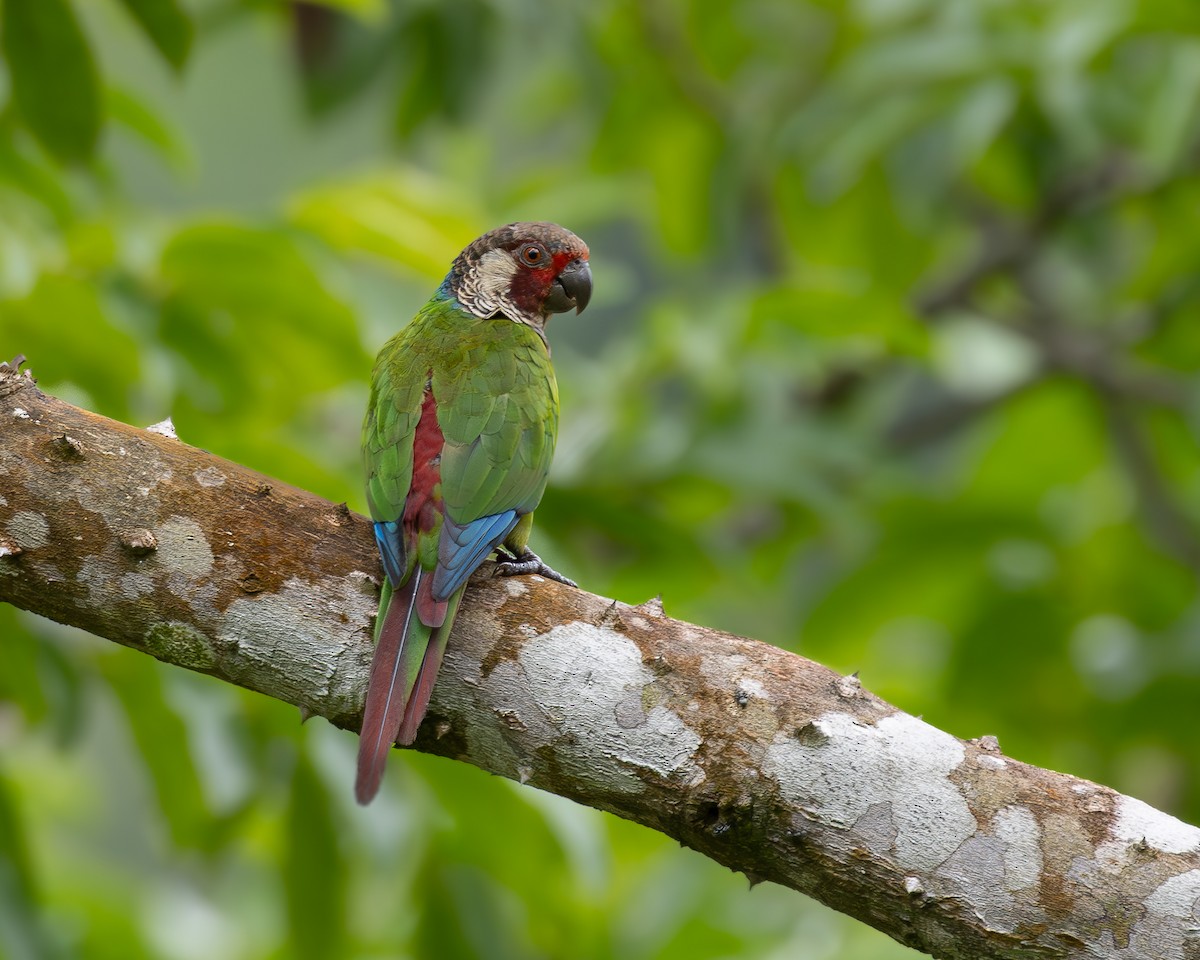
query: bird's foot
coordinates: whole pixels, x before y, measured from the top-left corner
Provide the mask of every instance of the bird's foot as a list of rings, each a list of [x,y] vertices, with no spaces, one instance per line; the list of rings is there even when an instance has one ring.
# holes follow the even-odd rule
[[[496,551],[500,561],[495,569],[495,576],[511,576],[537,574],[572,587],[577,587],[576,582],[554,570],[546,564],[531,550],[527,547],[518,554],[502,547]]]

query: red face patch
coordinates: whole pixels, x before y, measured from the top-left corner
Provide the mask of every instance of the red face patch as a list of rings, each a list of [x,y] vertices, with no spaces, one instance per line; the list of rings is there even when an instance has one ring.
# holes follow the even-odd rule
[[[588,260],[589,251],[581,241],[575,246],[541,244],[551,256],[545,266],[531,267],[522,260],[517,251],[513,251],[517,266],[517,271],[512,281],[511,292],[512,300],[522,312],[533,314],[541,313],[547,297],[555,280],[568,265],[578,259]]]

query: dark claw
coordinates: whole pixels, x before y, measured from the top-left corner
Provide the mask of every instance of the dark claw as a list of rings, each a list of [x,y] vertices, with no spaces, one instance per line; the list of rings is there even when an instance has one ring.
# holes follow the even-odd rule
[[[548,566],[530,549],[526,548],[518,555],[502,547],[496,550],[500,561],[495,569],[494,576],[509,576],[537,574],[572,587],[578,587],[577,583]]]

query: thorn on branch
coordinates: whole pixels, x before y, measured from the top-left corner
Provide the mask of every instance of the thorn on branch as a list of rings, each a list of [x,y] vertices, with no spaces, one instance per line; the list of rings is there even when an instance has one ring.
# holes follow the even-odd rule
[[[353,571],[348,577],[361,594],[365,596],[378,596],[381,581],[362,571]]]
[[[603,612],[596,625],[602,627],[615,625],[618,619],[617,609],[619,603],[614,599],[607,608]]]
[[[1158,855],[1158,850],[1148,842],[1144,835],[1137,841],[1129,845],[1129,849],[1136,858],[1142,860],[1150,860],[1155,859]]]
[[[159,434],[170,439],[179,440],[172,419],[169,416],[163,420],[151,425],[146,428],[147,432]]]
[[[809,846],[811,839],[809,830],[802,826],[794,825],[786,831],[786,840],[798,849],[803,849]]]
[[[142,557],[156,551],[158,547],[158,541],[152,532],[148,529],[143,528],[121,535],[120,542],[122,547],[135,556]]]
[[[863,695],[862,685],[857,672],[840,678],[835,682],[835,689],[837,694],[840,698],[848,700],[857,698]]]
[[[82,444],[76,439],[65,434],[54,437],[52,442],[58,453],[66,459],[75,460],[80,460],[85,458],[84,449]]]
[[[8,377],[21,375],[20,367],[26,362],[26,356],[22,354],[18,354],[10,361],[6,361],[0,362],[0,379]],[[25,371],[24,376],[32,378],[29,371]]]
[[[662,594],[658,594],[633,608],[636,611],[648,616],[661,618],[665,616]]]
[[[21,388],[22,384],[35,382],[30,370],[26,370],[22,373],[20,368],[26,359],[24,355],[18,354],[13,360],[0,362],[0,383],[6,386],[5,393]]]
[[[794,731],[795,739],[804,745],[814,747],[821,746],[830,741],[829,735],[819,727],[816,721],[810,721]]]

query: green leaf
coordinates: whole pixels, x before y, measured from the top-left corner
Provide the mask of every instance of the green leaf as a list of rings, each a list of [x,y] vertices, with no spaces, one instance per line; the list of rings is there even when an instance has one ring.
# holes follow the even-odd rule
[[[5,136],[0,138],[0,180],[33,199],[46,209],[59,226],[65,227],[73,217],[72,200],[52,164],[27,141],[19,145],[16,138]]]
[[[1166,49],[1163,54],[1163,76],[1150,98],[1143,106],[1144,126],[1144,153],[1152,170],[1165,173],[1185,155],[1195,135],[1197,116],[1200,112],[1200,45],[1189,38]]]
[[[178,170],[189,165],[190,158],[186,145],[171,127],[146,105],[145,101],[127,90],[117,87],[109,87],[106,92],[106,105],[110,119],[126,128],[156,149],[162,158]]]
[[[4,778],[0,777],[0,888],[6,896],[28,905],[36,900],[34,877],[28,848],[25,840],[28,832],[18,809],[10,795],[10,791]]]
[[[431,860],[417,883],[428,898],[418,919],[415,937],[415,955],[497,960],[513,960],[536,955],[527,941],[527,934],[517,902],[511,892],[484,871],[470,864],[444,864]]]
[[[0,607],[0,634],[3,638],[4,669],[0,673],[0,701],[18,707],[31,724],[43,722],[49,711],[49,698],[43,686],[43,678],[39,671],[39,652],[42,647],[18,619],[16,608],[6,604]],[[0,842],[4,826],[0,823]]]
[[[395,113],[395,130],[401,140],[407,140],[428,122],[436,120],[461,124],[478,105],[479,89],[489,83],[487,69],[495,36],[496,14],[491,4],[470,0],[456,4],[413,6],[402,24],[395,58],[402,72],[401,86]]]
[[[51,958],[61,955],[47,935],[47,927],[38,909],[38,887],[28,846],[29,828],[4,777],[0,777],[0,956],[10,957]]]
[[[158,806],[176,848],[209,849],[214,817],[206,803],[184,722],[167,698],[163,683],[165,668],[148,658],[123,653],[102,659],[101,667],[126,715],[131,733],[143,760],[158,801]]]
[[[335,9],[310,6],[295,18],[293,42],[298,54],[299,76],[303,89],[307,108],[312,116],[319,116],[359,100],[367,88],[392,67],[399,33],[397,23],[383,21],[382,9],[353,17],[340,15]]]
[[[662,118],[662,123],[649,131],[644,148],[646,166],[655,183],[656,213],[664,244],[671,252],[684,256],[696,255],[704,249],[713,228],[712,193],[720,147],[717,128],[707,119],[677,111]],[[686,165],[679,162],[679,156],[689,157]]]
[[[369,21],[378,21],[383,15],[386,9],[384,0],[317,0],[320,6],[336,9]]]
[[[308,190],[293,199],[288,212],[292,223],[315,234],[337,250],[377,257],[431,279],[441,279],[449,264],[466,243],[480,232],[481,217],[466,204],[452,183],[411,168],[399,168],[385,173],[369,175]]]
[[[243,392],[256,382],[270,382],[267,392],[273,395],[303,375],[309,390],[322,390],[362,373],[363,356],[352,313],[346,304],[332,295],[297,243],[285,232],[218,222],[195,224],[173,236],[162,253],[161,277],[169,295],[162,319],[164,339],[204,368],[209,362],[227,365],[234,389]],[[271,344],[272,362],[260,363],[262,344]],[[224,379],[222,371],[209,369],[207,373]]]
[[[84,162],[92,156],[101,130],[102,118],[98,76],[89,46],[66,0],[7,0],[3,6],[3,50],[16,103],[30,129],[47,151],[62,162]]]
[[[344,892],[345,866],[339,853],[337,832],[332,816],[327,791],[313,769],[306,755],[300,754],[294,774],[287,817],[286,864],[284,871],[287,903],[294,955],[299,960],[320,960],[341,955],[346,926]]]
[[[128,384],[137,380],[140,368],[138,342],[113,319],[97,284],[90,279],[66,273],[43,273],[25,297],[0,302],[6,344],[16,344],[26,355],[40,357],[40,373],[47,384],[69,382],[87,391],[98,409],[111,416],[128,416]],[[113,370],[123,370],[122,377],[113,377]]]
[[[176,0],[121,0],[168,62],[177,70],[183,67],[190,51],[194,31],[192,21]]]

